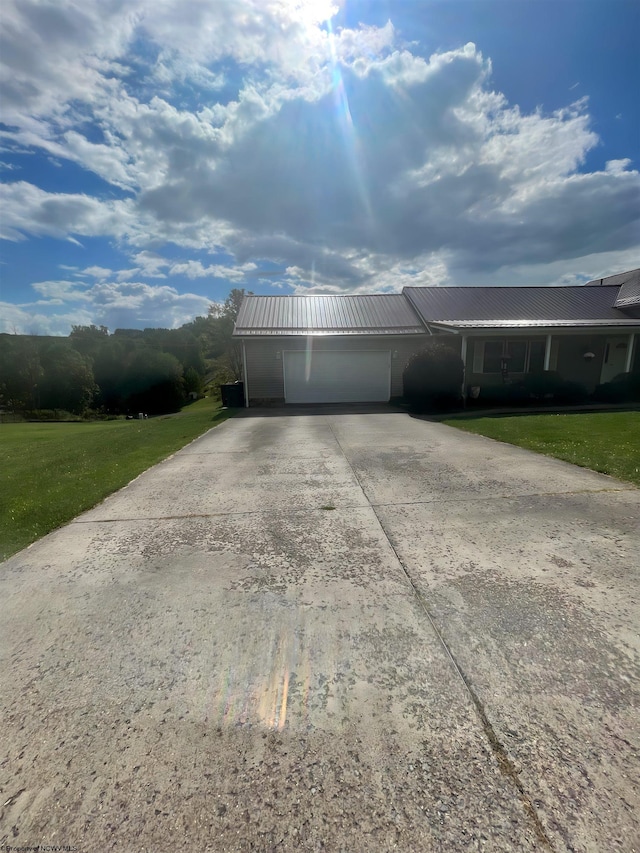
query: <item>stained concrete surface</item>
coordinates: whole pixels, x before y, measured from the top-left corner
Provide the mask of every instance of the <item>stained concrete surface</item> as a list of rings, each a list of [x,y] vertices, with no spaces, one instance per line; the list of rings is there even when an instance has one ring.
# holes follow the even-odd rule
[[[78,851],[250,850],[411,851],[640,851],[638,660],[639,642],[640,491],[601,475],[399,413],[348,414],[319,408],[318,413],[253,413],[222,424],[94,509],[0,565],[3,743],[0,765],[0,843],[13,846],[74,845]]]

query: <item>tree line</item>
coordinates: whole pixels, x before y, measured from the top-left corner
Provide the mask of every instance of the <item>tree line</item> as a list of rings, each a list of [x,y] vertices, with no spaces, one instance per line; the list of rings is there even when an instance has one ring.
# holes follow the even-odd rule
[[[160,414],[178,411],[190,397],[201,394],[207,383],[216,390],[219,383],[241,379],[242,366],[239,350],[231,336],[244,290],[233,289],[223,304],[212,304],[206,317],[200,317],[177,329],[116,330],[111,334],[105,326],[73,326],[69,337],[48,337],[0,334],[0,407],[22,413],[62,410],[76,415],[136,413]]]

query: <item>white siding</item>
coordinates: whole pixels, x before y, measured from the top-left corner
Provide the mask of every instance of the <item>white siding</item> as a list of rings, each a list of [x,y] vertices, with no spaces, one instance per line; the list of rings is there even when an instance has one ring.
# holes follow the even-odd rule
[[[291,336],[245,339],[246,363],[250,401],[284,401],[283,362],[283,351],[306,350],[308,346],[313,351],[362,351],[375,350],[391,352],[391,398],[402,396],[402,374],[409,356],[420,349],[429,336],[394,336],[390,335],[376,336],[363,335],[355,337],[345,336],[317,336],[303,337]]]
[[[282,339],[271,339],[245,340],[246,368],[250,399],[279,399],[284,400],[284,388],[281,356],[282,346]]]

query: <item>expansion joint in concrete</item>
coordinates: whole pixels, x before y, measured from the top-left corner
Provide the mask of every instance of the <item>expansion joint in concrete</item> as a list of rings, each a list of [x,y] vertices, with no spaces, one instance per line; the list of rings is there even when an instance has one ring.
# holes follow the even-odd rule
[[[376,507],[368,501],[365,491],[358,475],[344,452],[339,440],[331,426],[331,431],[337,444],[375,516],[382,531],[402,571],[411,587],[412,591],[430,626],[451,664],[454,671],[461,681],[473,704],[492,753],[495,758],[501,773],[510,781],[517,791],[524,810],[530,821],[539,843],[548,851],[555,851],[554,846],[517,771],[505,747],[500,740],[487,715],[486,711],[469,678],[460,666],[444,636],[439,629],[426,601],[390,538],[381,520],[376,511]]]
[[[392,543],[390,543],[405,575],[411,585],[414,594],[455,671],[463,683],[473,703],[493,754],[496,759],[501,773],[509,779],[517,790],[524,809],[532,824],[539,842],[544,845],[547,850],[553,851],[554,847],[538,815],[534,805],[505,747],[500,740],[488,717],[484,706],[472,685],[471,681],[458,662],[451,649],[438,627],[424,597],[419,590]]]
[[[631,491],[636,491],[636,487],[631,484],[627,487],[620,487],[563,491],[537,492],[525,492],[517,494],[494,494],[489,497],[482,495],[475,497],[462,496],[446,497],[439,495],[430,499],[420,500],[398,501],[372,503],[368,503],[374,509],[378,507],[409,506],[436,503],[444,504],[449,503],[485,503],[489,501],[504,501],[551,497],[569,497],[574,495],[620,493],[625,493]]]

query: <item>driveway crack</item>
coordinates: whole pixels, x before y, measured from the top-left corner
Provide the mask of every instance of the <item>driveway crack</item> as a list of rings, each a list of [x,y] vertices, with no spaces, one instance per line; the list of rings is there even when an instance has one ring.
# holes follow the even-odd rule
[[[510,781],[517,791],[524,810],[529,819],[538,840],[549,851],[556,850],[546,830],[506,748],[498,736],[488,716],[484,706],[473,686],[470,679],[461,667],[439,628],[424,596],[420,591],[407,567],[401,558],[373,504],[369,500],[358,474],[348,458],[330,422],[329,427],[336,443],[377,520],[384,535],[412,589],[414,595],[452,666],[454,671],[462,682],[473,704],[492,753],[495,758],[501,773]]]

